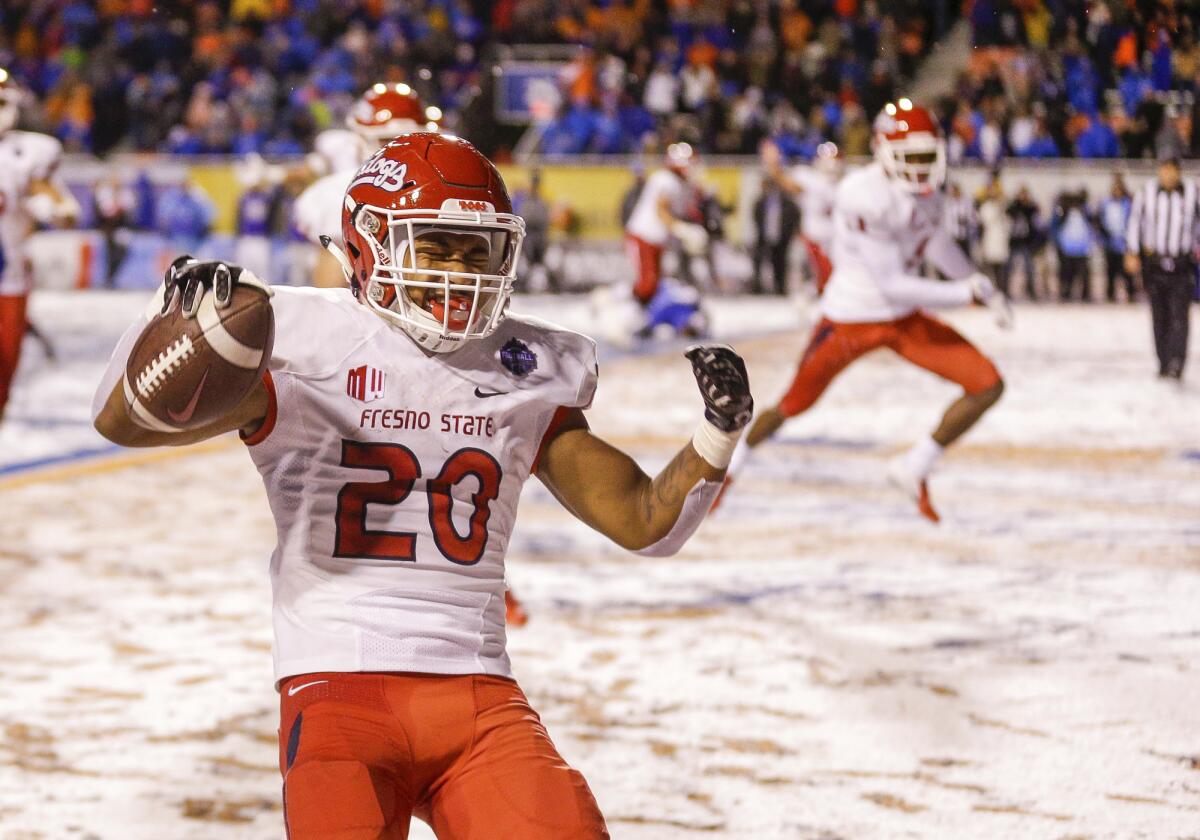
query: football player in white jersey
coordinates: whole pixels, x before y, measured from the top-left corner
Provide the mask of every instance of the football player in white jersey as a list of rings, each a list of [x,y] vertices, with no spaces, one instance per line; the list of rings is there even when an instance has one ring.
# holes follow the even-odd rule
[[[685,219],[686,209],[693,199],[693,189],[689,179],[696,156],[688,143],[675,143],[668,147],[664,161],[665,166],[649,176],[636,201],[625,227],[627,250],[635,271],[634,299],[643,307],[647,307],[657,291],[661,275],[662,254],[671,236],[679,240],[689,254],[703,254],[709,239],[705,227]]]
[[[816,326],[793,381],[777,404],[759,414],[735,456],[731,475],[744,465],[750,449],[769,439],[787,420],[809,409],[841,371],[864,354],[885,346],[914,364],[962,386],[964,393],[948,407],[937,428],[889,464],[889,479],[914,499],[921,514],[935,523],[940,519],[929,497],[927,479],[945,449],[971,427],[1000,398],[1004,385],[993,363],[954,329],[925,312],[925,307],[948,307],[982,303],[992,308],[1000,325],[1007,326],[1012,316],[1005,299],[952,240],[942,224],[942,188],[946,170],[945,145],[940,128],[928,110],[903,99],[887,105],[875,123],[875,162],[843,178],[836,192],[832,254],[833,272],[819,303],[823,318]],[[944,283],[918,275],[925,260],[952,279]]]
[[[778,148],[768,140],[764,145],[762,155],[764,167],[782,188],[799,199],[801,214],[801,234],[807,253],[817,296],[821,294],[832,273],[832,265],[829,257],[833,235],[833,216],[837,186],[843,173],[843,158],[836,144],[829,142],[821,143],[811,164],[801,164],[788,169],[782,167]]]
[[[143,328],[140,320],[124,336],[96,396],[96,427],[110,440],[133,446],[176,445],[239,429],[264,480],[280,538],[272,560],[276,674],[281,695],[280,758],[290,840],[405,838],[412,814],[430,823],[438,836],[457,840],[605,838],[608,830],[584,779],[564,763],[513,678],[505,648],[503,563],[523,482],[535,474],[573,514],[629,550],[656,556],[675,552],[703,520],[753,406],[743,363],[728,347],[696,347],[688,352],[707,408],[695,435],[655,479],[590,431],[585,415],[597,383],[596,347],[590,339],[539,320],[507,313],[524,231],[496,169],[466,141],[444,135],[417,133],[401,136],[377,152],[355,176],[343,202],[344,263],[351,289],[278,288],[274,293],[275,341],[265,380],[221,421],[179,433],[149,431],[132,418],[121,380],[127,354]],[[221,282],[262,283],[249,273],[223,264],[180,260],[173,266],[153,313],[204,311],[195,301]]]
[[[19,363],[22,340],[27,328],[27,302],[33,281],[31,266],[25,251],[27,239],[37,224],[63,226],[73,225],[79,214],[79,205],[54,175],[62,154],[62,147],[58,140],[47,135],[15,129],[23,92],[7,71],[0,67],[0,420],[4,415],[12,381]]]
[[[383,145],[398,135],[415,131],[437,131],[442,114],[439,108],[425,106],[416,92],[407,84],[387,84],[380,82],[365,91],[347,115],[345,129],[330,129],[318,135],[314,143],[314,150],[305,161],[304,170],[313,180],[296,199],[293,212],[297,229],[314,245],[321,246],[320,237],[325,234],[339,240],[341,198],[354,174],[364,161]],[[337,288],[346,285],[340,264],[322,248],[313,277],[313,286]]]

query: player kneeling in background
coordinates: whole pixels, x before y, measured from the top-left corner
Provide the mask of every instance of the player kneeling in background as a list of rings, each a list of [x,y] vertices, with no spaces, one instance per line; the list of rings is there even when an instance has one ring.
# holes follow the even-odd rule
[[[709,508],[752,405],[744,364],[728,347],[696,347],[688,352],[706,407],[695,436],[653,480],[624,454],[591,433],[585,414],[597,383],[596,347],[590,339],[539,320],[506,314],[524,228],[493,165],[464,140],[419,132],[397,138],[364,164],[345,195],[343,225],[350,289],[278,288],[272,300],[275,339],[263,380],[217,421],[172,432],[148,430],[136,418],[165,416],[190,395],[170,392],[175,369],[153,358],[128,387],[120,382],[130,347],[146,342],[141,322],[128,331],[98,392],[96,426],[107,438],[129,446],[176,445],[239,429],[264,480],[280,538],[272,560],[276,674],[281,695],[280,759],[290,840],[404,838],[413,814],[429,822],[440,838],[607,838],[602,817],[583,777],[564,763],[511,674],[505,647],[504,562],[523,481],[535,474],[571,513],[626,548],[654,557],[674,553],[693,532]],[[256,278],[221,263],[182,261],[172,269],[146,331],[162,331],[164,344],[196,312],[219,352],[192,356],[215,369],[241,353],[222,337],[211,313],[240,296],[229,285],[264,288]],[[266,327],[238,344],[267,347]],[[241,360],[251,370],[254,351]]]
[[[842,370],[867,353],[885,346],[911,363],[963,387],[964,394],[947,408],[937,429],[889,464],[889,480],[912,498],[923,517],[939,522],[926,481],[945,449],[970,429],[1001,396],[1004,384],[994,364],[956,330],[925,312],[924,308],[983,304],[992,309],[1001,327],[1012,323],[1007,300],[971,262],[944,230],[941,188],[945,177],[945,144],[938,124],[927,110],[904,99],[887,105],[875,123],[876,162],[842,178],[834,197],[833,272],[819,302],[823,317],[814,330],[791,385],[778,403],[758,416],[735,457],[730,476],[745,463],[751,449],[766,441],[790,418],[808,410]],[[926,259],[952,280],[942,283],[916,274]]]

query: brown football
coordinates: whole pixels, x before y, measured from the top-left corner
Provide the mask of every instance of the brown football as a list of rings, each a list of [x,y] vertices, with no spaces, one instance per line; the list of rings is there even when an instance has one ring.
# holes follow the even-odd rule
[[[212,292],[205,294],[195,317],[185,320],[177,303],[167,315],[156,315],[143,330],[128,358],[124,387],[126,398],[137,422],[155,431],[172,432],[197,428],[221,418],[241,402],[262,377],[273,348],[274,320],[269,297],[257,288],[238,285],[228,308],[216,309]]]

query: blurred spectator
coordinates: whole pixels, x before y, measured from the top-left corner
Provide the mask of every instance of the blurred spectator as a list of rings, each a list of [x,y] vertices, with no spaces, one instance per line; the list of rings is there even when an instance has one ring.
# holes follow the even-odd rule
[[[198,253],[211,228],[215,213],[215,208],[205,192],[195,185],[183,184],[167,188],[159,198],[157,203],[155,225],[157,231],[168,239],[172,251],[177,254]]]
[[[1126,248],[1126,235],[1132,200],[1121,174],[1117,173],[1113,177],[1110,195],[1101,202],[1097,214],[1104,250],[1106,273],[1106,299],[1111,302],[1116,300],[1117,280],[1121,281],[1125,288],[1127,301],[1135,300],[1135,287],[1133,275],[1128,272],[1124,263]]]
[[[1023,185],[1019,188],[1015,199],[1008,205],[1010,258],[1006,273],[1011,284],[1012,271],[1016,263],[1021,262],[1025,284],[1025,298],[1034,302],[1039,299],[1037,271],[1034,258],[1039,248],[1040,230],[1038,205],[1033,201],[1027,186]]]
[[[764,177],[762,183],[762,191],[753,208],[755,231],[754,270],[752,285],[752,292],[764,295],[768,290],[762,279],[762,270],[764,262],[769,262],[772,272],[773,291],[776,295],[785,296],[788,288],[787,275],[791,245],[799,228],[800,216],[799,209],[792,199],[780,186],[774,178]]]
[[[570,122],[547,135],[558,151],[628,152],[656,131],[655,147],[688,138],[707,150],[752,152],[776,110],[790,133],[791,115],[803,115],[794,132],[804,148],[834,139],[853,154],[861,134],[861,113],[842,119],[842,111],[860,107],[870,118],[913,75],[932,42],[960,13],[955,3],[916,0],[813,2],[790,0],[714,3],[613,0],[586,3],[512,0],[491,4],[450,0],[432,2],[231,0],[224,3],[24,2],[6,3],[0,23],[0,55],[47,105],[43,126],[76,150],[136,149],[192,154],[302,152],[315,132],[342,119],[355,93],[378,81],[408,81],[419,87],[424,100],[446,111],[445,126],[459,130],[469,114],[473,135],[489,154],[512,144],[516,136],[491,115],[491,61],[498,43],[577,45],[560,78]],[[625,111],[637,105],[656,125],[631,130]],[[1175,50],[1176,71],[1186,73],[1192,52]],[[593,119],[600,128],[580,140]]]
[[[994,175],[981,197],[978,209],[980,233],[980,257],[983,269],[995,286],[1006,296],[1010,296],[1009,287],[1008,266],[1010,255],[1010,235],[1011,223],[1007,211],[1005,196],[998,177]]]
[[[621,227],[626,227],[644,187],[646,182],[645,166],[639,163],[633,166],[634,181],[622,197],[619,215]]]
[[[975,203],[970,197],[963,194],[961,187],[957,182],[950,182],[947,186],[943,217],[943,224],[961,250],[969,256],[973,253],[973,247],[978,227],[978,221]]]
[[[554,292],[562,291],[556,272],[546,262],[551,223],[551,207],[540,194],[541,176],[539,170],[533,170],[530,175],[530,184],[528,190],[517,191],[514,197],[514,212],[524,219],[526,232],[522,247],[522,255],[525,260],[525,267],[521,275],[532,278],[535,269],[540,269],[546,290]]]
[[[1059,267],[1059,300],[1068,301],[1074,297],[1075,287],[1079,288],[1079,299],[1084,302],[1092,301],[1090,285],[1089,260],[1094,240],[1092,220],[1087,211],[1087,190],[1082,189],[1065,192],[1057,199],[1052,227]]]
[[[271,229],[272,213],[278,198],[279,188],[269,183],[265,164],[260,157],[252,156],[242,163],[237,172],[244,189],[239,199],[237,211],[236,230],[238,236],[235,259],[239,264],[265,279],[270,278],[271,264]]]
[[[108,174],[96,184],[93,194],[93,214],[96,227],[103,238],[105,249],[105,265],[104,284],[106,288],[113,288],[118,271],[128,251],[129,226],[136,203],[136,198],[132,190],[115,174]]]
[[[1120,156],[1120,147],[1116,134],[1107,122],[1099,116],[1092,116],[1090,120],[1088,126],[1076,139],[1075,148],[1076,156],[1082,158],[1111,158]]]

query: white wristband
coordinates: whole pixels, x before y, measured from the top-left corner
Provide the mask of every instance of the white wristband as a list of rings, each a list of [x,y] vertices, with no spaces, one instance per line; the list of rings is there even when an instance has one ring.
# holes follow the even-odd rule
[[[736,445],[742,434],[742,428],[728,433],[718,429],[705,419],[699,425],[691,441],[693,447],[704,460],[717,469],[726,469],[729,465]]]

